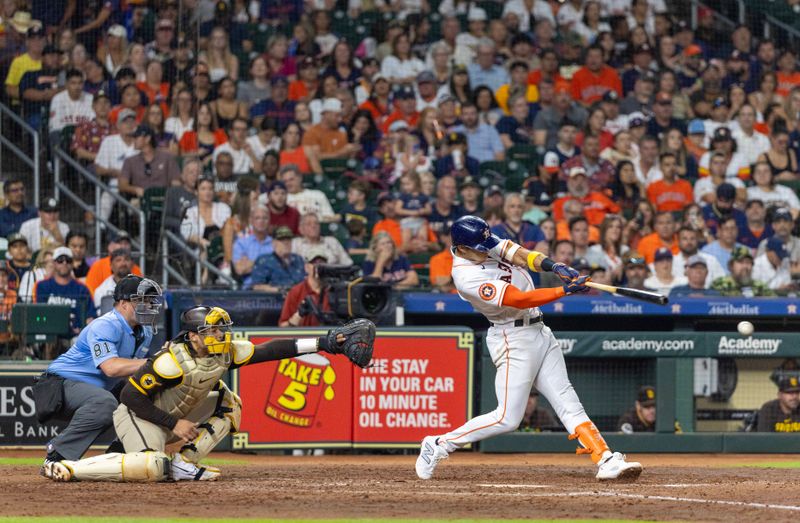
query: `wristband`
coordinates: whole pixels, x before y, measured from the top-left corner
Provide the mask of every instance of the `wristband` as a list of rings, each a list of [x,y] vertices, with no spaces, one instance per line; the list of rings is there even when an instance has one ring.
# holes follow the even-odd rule
[[[540,272],[535,266],[535,261],[538,256],[542,256],[547,259],[543,253],[536,251],[530,251],[527,258],[527,264],[529,269],[534,272]]]
[[[318,352],[319,346],[319,339],[315,338],[303,338],[295,340],[296,348],[298,354],[303,354],[314,353]]]
[[[547,257],[545,257],[545,258],[541,263],[541,267],[543,271],[552,272],[553,267],[555,266],[555,262],[551,259]]]
[[[510,264],[513,262],[513,258],[516,253],[521,247],[521,246],[509,240],[509,246],[505,249],[503,249],[502,254],[502,259]]]

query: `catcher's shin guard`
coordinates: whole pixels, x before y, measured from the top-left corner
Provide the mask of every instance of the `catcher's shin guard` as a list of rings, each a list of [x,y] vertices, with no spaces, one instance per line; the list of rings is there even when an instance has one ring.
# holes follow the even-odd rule
[[[85,481],[134,482],[156,482],[169,480],[170,466],[170,458],[164,452],[150,451],[131,453],[113,453],[101,455],[76,461],[63,461],[61,462],[71,470],[73,479]]]
[[[180,453],[185,461],[197,464],[211,452],[225,436],[231,433],[235,433],[240,425],[242,408],[240,398],[223,385],[220,389],[221,400],[218,408],[214,415],[198,426],[199,436],[181,448]]]
[[[586,421],[576,427],[575,432],[568,437],[569,440],[578,439],[581,446],[576,449],[576,454],[590,454],[594,463],[598,463],[602,458],[606,452],[610,452],[609,448],[607,444],[594,423],[590,421]]]

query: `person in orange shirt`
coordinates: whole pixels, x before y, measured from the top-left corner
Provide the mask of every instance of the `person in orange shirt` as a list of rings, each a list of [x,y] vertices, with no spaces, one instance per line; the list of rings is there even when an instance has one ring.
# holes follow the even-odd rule
[[[568,194],[556,200],[553,206],[553,220],[560,221],[564,219],[564,204],[570,200],[579,200],[583,205],[583,214],[587,219],[590,225],[597,226],[603,221],[607,213],[620,213],[620,207],[602,193],[595,191],[590,191],[585,169],[579,166],[571,168],[568,175],[567,186]]]
[[[302,144],[316,159],[321,160],[350,157],[358,153],[361,149],[361,145],[348,143],[347,134],[340,129],[342,105],[337,98],[329,98],[324,100],[322,108],[322,118],[319,124],[313,126],[303,135]]]
[[[408,124],[409,128],[413,128],[417,126],[420,113],[416,111],[416,97],[413,90],[408,86],[397,91],[394,96],[394,100],[395,109],[382,123],[381,130],[384,134],[388,133],[389,128],[394,121],[403,120]]]
[[[111,265],[111,259],[110,255],[95,261],[91,266],[87,274],[85,283],[93,295],[96,288],[112,274]],[[126,232],[122,231],[111,239],[108,244],[107,250],[108,254],[119,249],[125,249],[130,251],[132,247],[130,237]],[[142,276],[141,268],[137,264],[133,264],[132,273],[138,276]]]
[[[563,219],[556,222],[556,241],[572,241],[569,223],[574,217],[583,217],[583,204],[580,200],[574,199],[568,199],[562,205]],[[599,229],[595,226],[589,224],[589,244],[600,243],[600,234]]]
[[[455,288],[451,274],[453,262],[452,241],[449,228],[445,228],[439,235],[439,241],[444,247],[441,251],[430,258],[429,265],[429,275],[430,283],[432,288],[438,290],[451,293],[455,292]]]
[[[659,163],[663,178],[650,184],[647,189],[647,195],[648,199],[655,207],[658,212],[671,211],[682,211],[685,207],[693,202],[693,190],[691,184],[685,180],[677,178],[677,163],[675,155],[670,152],[664,152],[659,157]]]
[[[677,237],[675,230],[675,221],[672,212],[667,211],[660,212],[655,216],[654,232],[642,238],[637,247],[638,251],[645,259],[648,264],[653,263],[655,256],[655,252],[660,248],[665,247],[670,248],[674,255],[679,252]]]
[[[587,49],[585,59],[585,66],[576,71],[571,80],[571,94],[573,99],[587,106],[601,100],[604,94],[610,90],[614,90],[622,98],[622,84],[618,72],[603,62],[604,52],[601,47],[594,45]]]
[[[372,235],[373,237],[380,232],[387,232],[398,248],[402,246],[402,232],[400,224],[396,219],[395,206],[395,198],[393,194],[389,192],[382,192],[377,199],[377,205],[380,213],[384,218],[373,225]]]
[[[317,90],[319,82],[319,71],[314,57],[306,56],[298,65],[298,79],[289,84],[288,99],[294,101],[310,102]]]
[[[536,70],[532,71],[528,74],[527,84],[539,86],[542,80],[547,80],[554,84],[567,81],[559,74],[559,60],[556,51],[552,49],[543,50],[540,60],[540,68]]]
[[[791,48],[786,48],[781,54],[777,62],[778,70],[776,74],[777,82],[777,86],[775,92],[782,97],[787,98],[794,87],[800,85],[800,73],[796,69],[797,56]]]
[[[386,232],[392,239],[400,252],[424,252],[438,248],[437,239],[436,234],[426,225],[428,238],[426,243],[413,241],[403,245],[402,231],[400,223],[396,218],[395,201],[395,196],[389,192],[382,192],[377,199],[378,208],[380,213],[384,218],[376,223],[373,227],[372,232],[373,237],[380,232]]]

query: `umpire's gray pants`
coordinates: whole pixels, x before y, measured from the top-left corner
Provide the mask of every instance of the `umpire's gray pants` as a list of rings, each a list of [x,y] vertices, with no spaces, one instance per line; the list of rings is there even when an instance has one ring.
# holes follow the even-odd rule
[[[47,452],[57,452],[64,458],[68,460],[79,460],[100,434],[113,425],[113,412],[117,407],[118,403],[114,396],[108,391],[99,387],[75,380],[65,379],[64,384],[64,404],[60,415],[71,419],[68,426],[57,436],[48,443]]]

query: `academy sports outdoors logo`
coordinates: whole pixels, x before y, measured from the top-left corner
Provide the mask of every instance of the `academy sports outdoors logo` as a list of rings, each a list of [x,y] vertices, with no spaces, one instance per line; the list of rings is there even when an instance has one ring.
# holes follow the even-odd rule
[[[335,394],[333,386],[336,380],[336,374],[327,358],[319,354],[308,354],[294,358],[281,360],[277,367],[267,399],[265,413],[270,417],[280,422],[296,427],[303,428],[312,426],[321,401],[321,397],[328,401],[334,400]]]
[[[484,283],[479,288],[479,294],[482,299],[488,301],[492,300],[496,294],[496,289],[494,285],[489,283]]]

